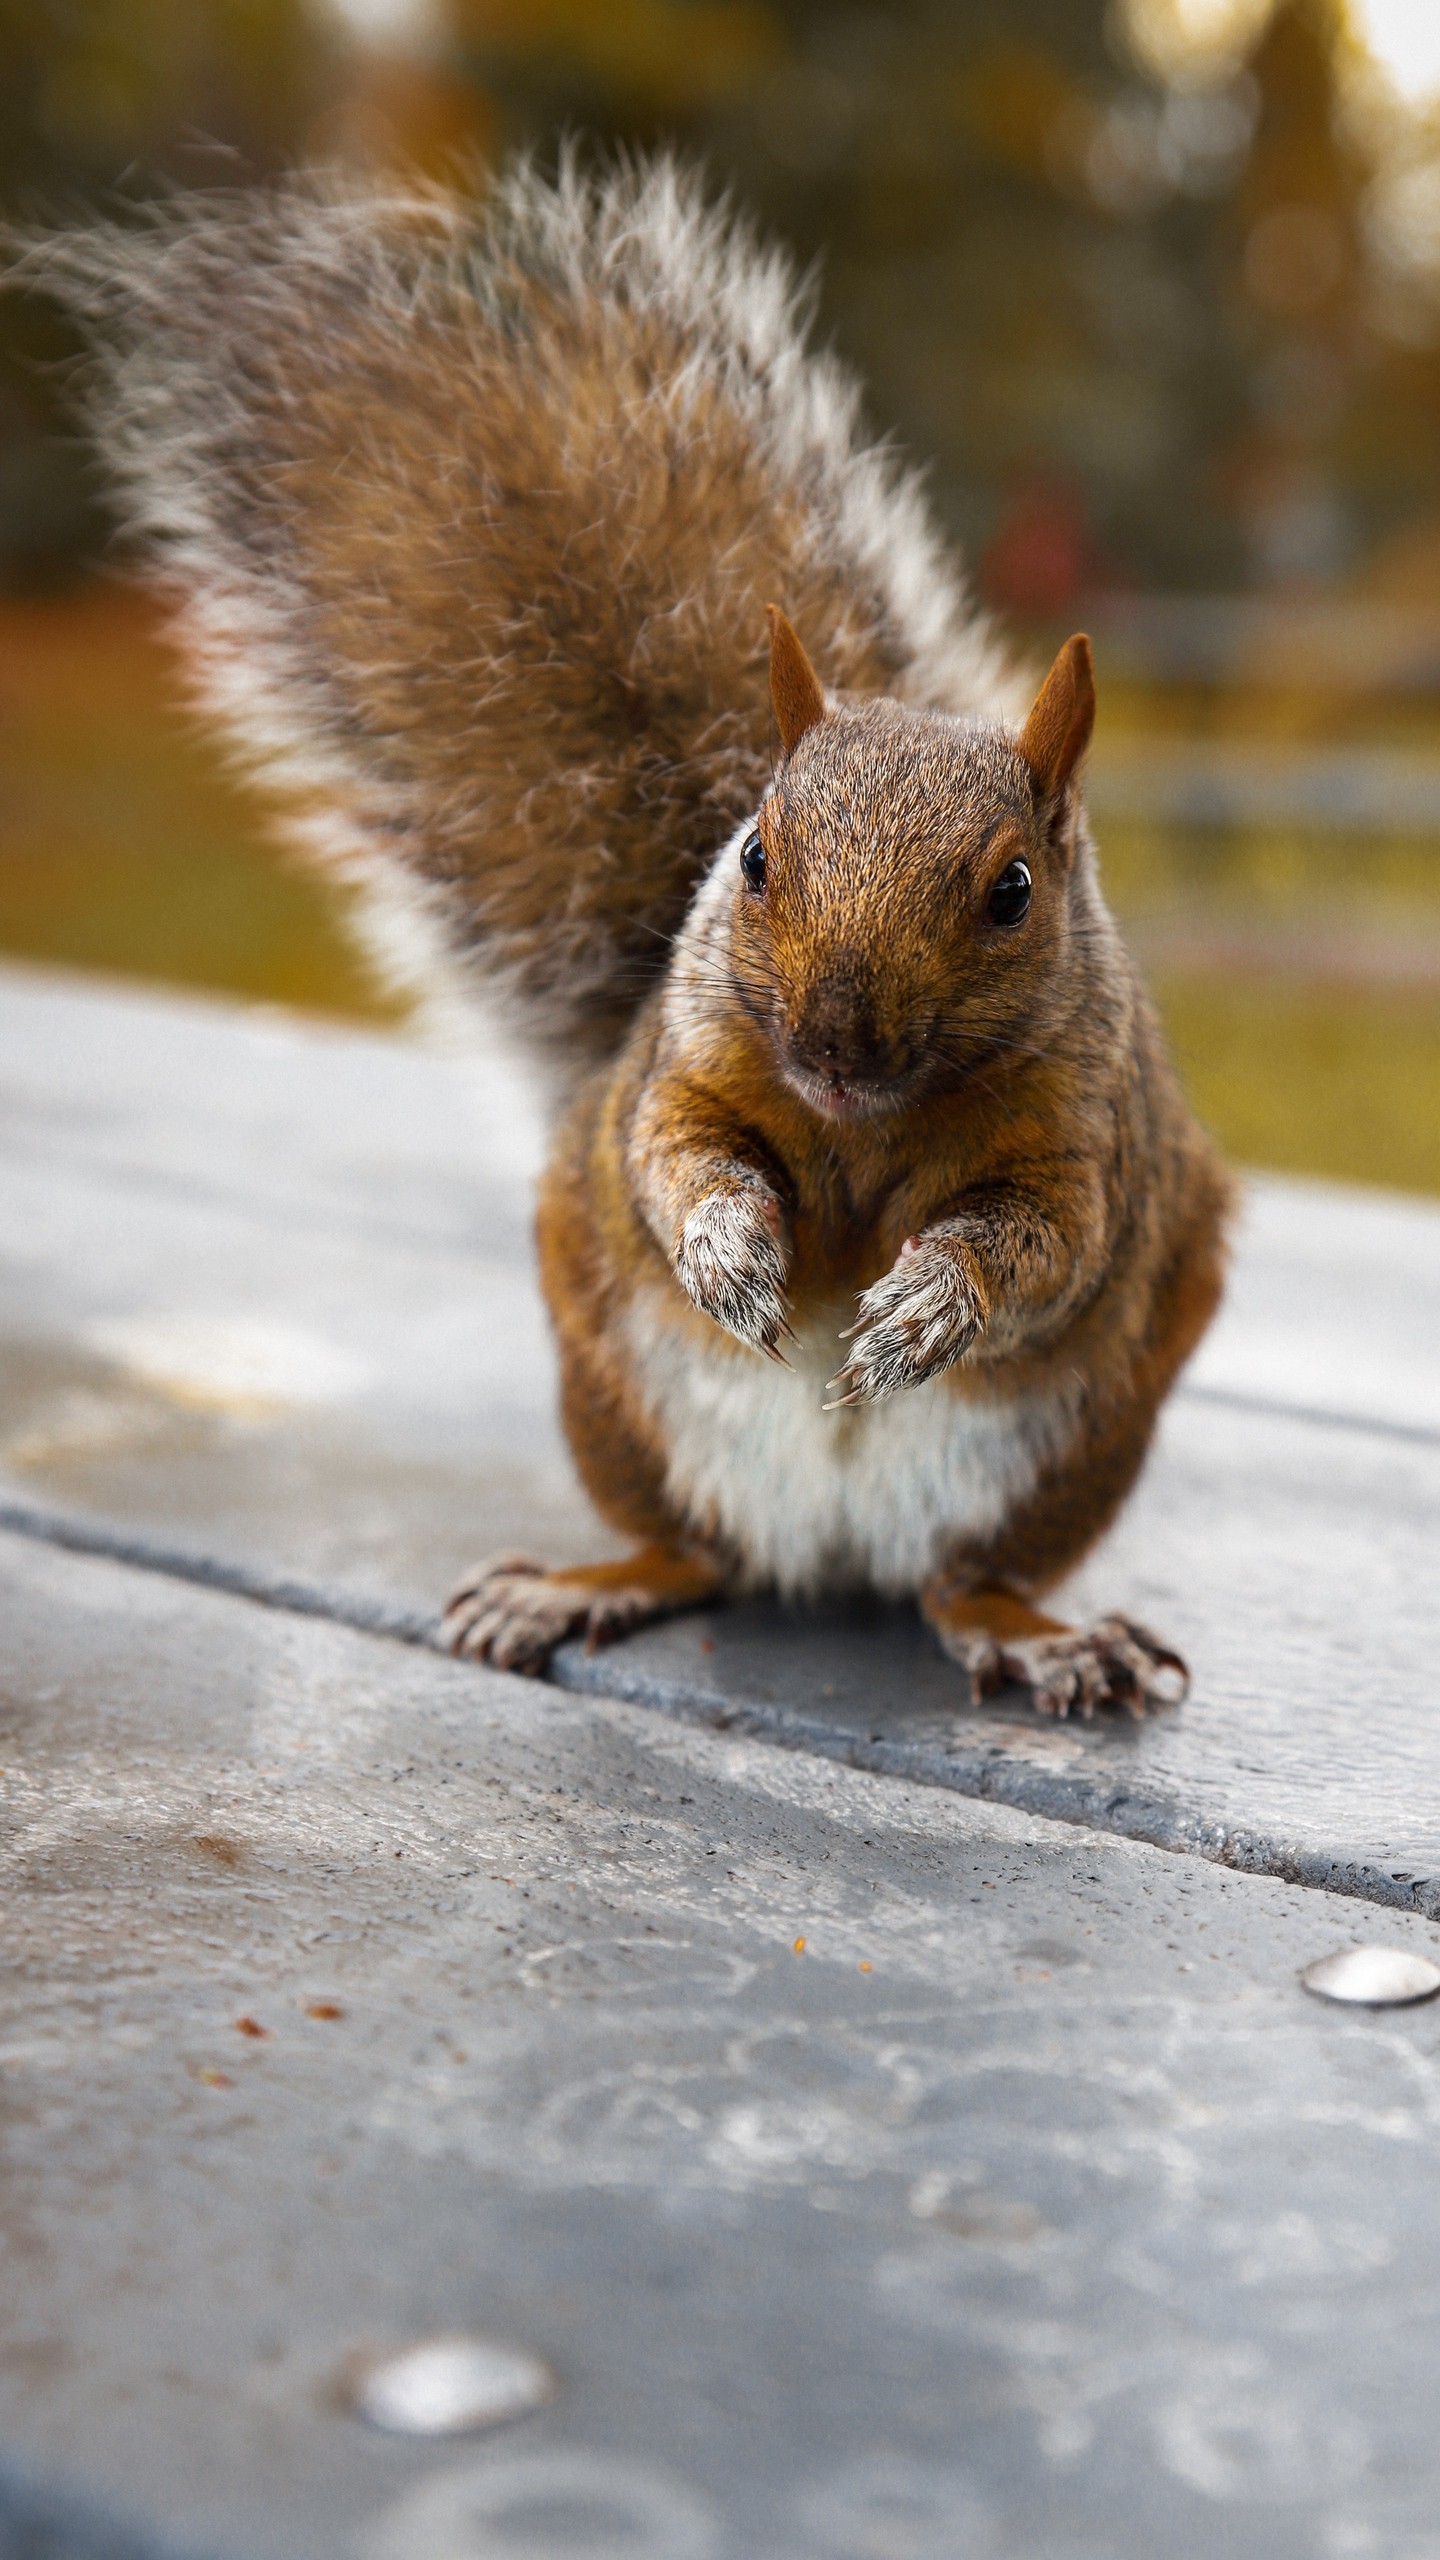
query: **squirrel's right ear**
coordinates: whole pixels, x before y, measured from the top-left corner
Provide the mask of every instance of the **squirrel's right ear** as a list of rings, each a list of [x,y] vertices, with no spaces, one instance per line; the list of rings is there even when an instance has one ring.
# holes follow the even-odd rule
[[[1090,641],[1084,634],[1076,634],[1061,649],[1032,708],[1020,740],[1020,751],[1030,769],[1040,798],[1049,799],[1072,778],[1089,745],[1095,717],[1095,684]]]
[[[822,689],[798,635],[781,609],[772,603],[766,609],[770,638],[770,684],[773,709],[784,753],[788,756],[807,732],[827,715]]]

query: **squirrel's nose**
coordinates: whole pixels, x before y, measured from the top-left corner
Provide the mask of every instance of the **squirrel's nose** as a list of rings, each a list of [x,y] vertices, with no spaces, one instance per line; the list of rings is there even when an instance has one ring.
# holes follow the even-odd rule
[[[837,976],[820,981],[809,990],[791,1026],[788,1043],[793,1060],[803,1068],[845,1082],[878,1080],[891,1071],[891,1061],[868,995],[851,980]]]

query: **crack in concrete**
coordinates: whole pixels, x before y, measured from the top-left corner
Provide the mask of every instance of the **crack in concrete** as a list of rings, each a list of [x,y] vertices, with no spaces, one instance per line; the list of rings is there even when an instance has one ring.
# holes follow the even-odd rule
[[[1208,1818],[1174,1800],[1101,1769],[1038,1767],[979,1717],[955,1719],[971,1728],[942,1747],[878,1734],[862,1735],[793,1709],[658,1675],[619,1646],[594,1655],[572,1642],[556,1652],[549,1675],[555,1685],[575,1694],[609,1698],[710,1730],[731,1732],[881,1776],[902,1779],[1313,1890],[1440,1919],[1440,1876],[1395,1872],[1337,1849],[1310,1847]],[[356,1632],[444,1654],[438,1618],[348,1587],[290,1577],[160,1540],[105,1522],[0,1498],[0,1532],[206,1588],[289,1614],[325,1620]],[[1218,1396],[1210,1400],[1258,1404],[1260,1400]]]

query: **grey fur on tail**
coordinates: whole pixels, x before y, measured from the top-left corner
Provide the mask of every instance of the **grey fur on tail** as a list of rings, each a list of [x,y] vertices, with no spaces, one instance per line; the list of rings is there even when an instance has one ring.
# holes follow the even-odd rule
[[[1009,669],[937,538],[915,480],[861,433],[855,384],[830,357],[807,351],[808,307],[787,264],[668,158],[590,179],[568,162],[553,183],[522,166],[480,203],[452,194],[366,192],[317,175],[269,191],[181,200],[144,220],[31,240],[17,268],[78,315],[89,349],[78,383],[126,520],[171,598],[198,700],[278,798],[291,837],[358,888],[361,929],[391,979],[423,994],[488,986],[518,1025],[580,1066],[609,1050],[667,961],[669,940],[712,853],[757,800],[771,767],[763,604],[783,602],[828,684],[988,717],[1016,708]]]

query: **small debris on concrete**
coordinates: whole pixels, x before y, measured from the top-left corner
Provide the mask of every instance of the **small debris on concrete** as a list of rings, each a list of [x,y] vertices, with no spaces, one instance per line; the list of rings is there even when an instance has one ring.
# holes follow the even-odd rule
[[[1306,1967],[1299,1976],[1302,1986],[1317,1997],[1341,2003],[1371,2006],[1407,2005],[1430,1999],[1440,1990],[1440,1965],[1411,1952],[1395,1948],[1363,1944],[1333,1952]]]
[[[797,1937],[793,1943],[793,1952],[797,1955],[801,1955],[806,1951],[807,1939],[802,1935]]]
[[[202,1834],[194,1837],[193,1846],[216,1863],[227,1868],[237,1868],[243,1864],[243,1852],[238,1844],[222,1835],[214,1834]]]
[[[444,2336],[420,2341],[401,2351],[361,2363],[355,2370],[349,2394],[354,2409],[371,2424],[386,2431],[427,2436],[452,2435],[498,2424],[541,2406],[555,2395],[556,2380],[549,2366],[528,2351],[477,2337]]]
[[[236,2029],[247,2037],[254,2039],[263,2039],[268,2037],[270,2031],[250,2015],[243,2015],[235,2021]]]
[[[337,2021],[343,2019],[345,2012],[340,2004],[329,2001],[318,2001],[307,2005],[305,2013],[309,2018],[325,2021]]]

